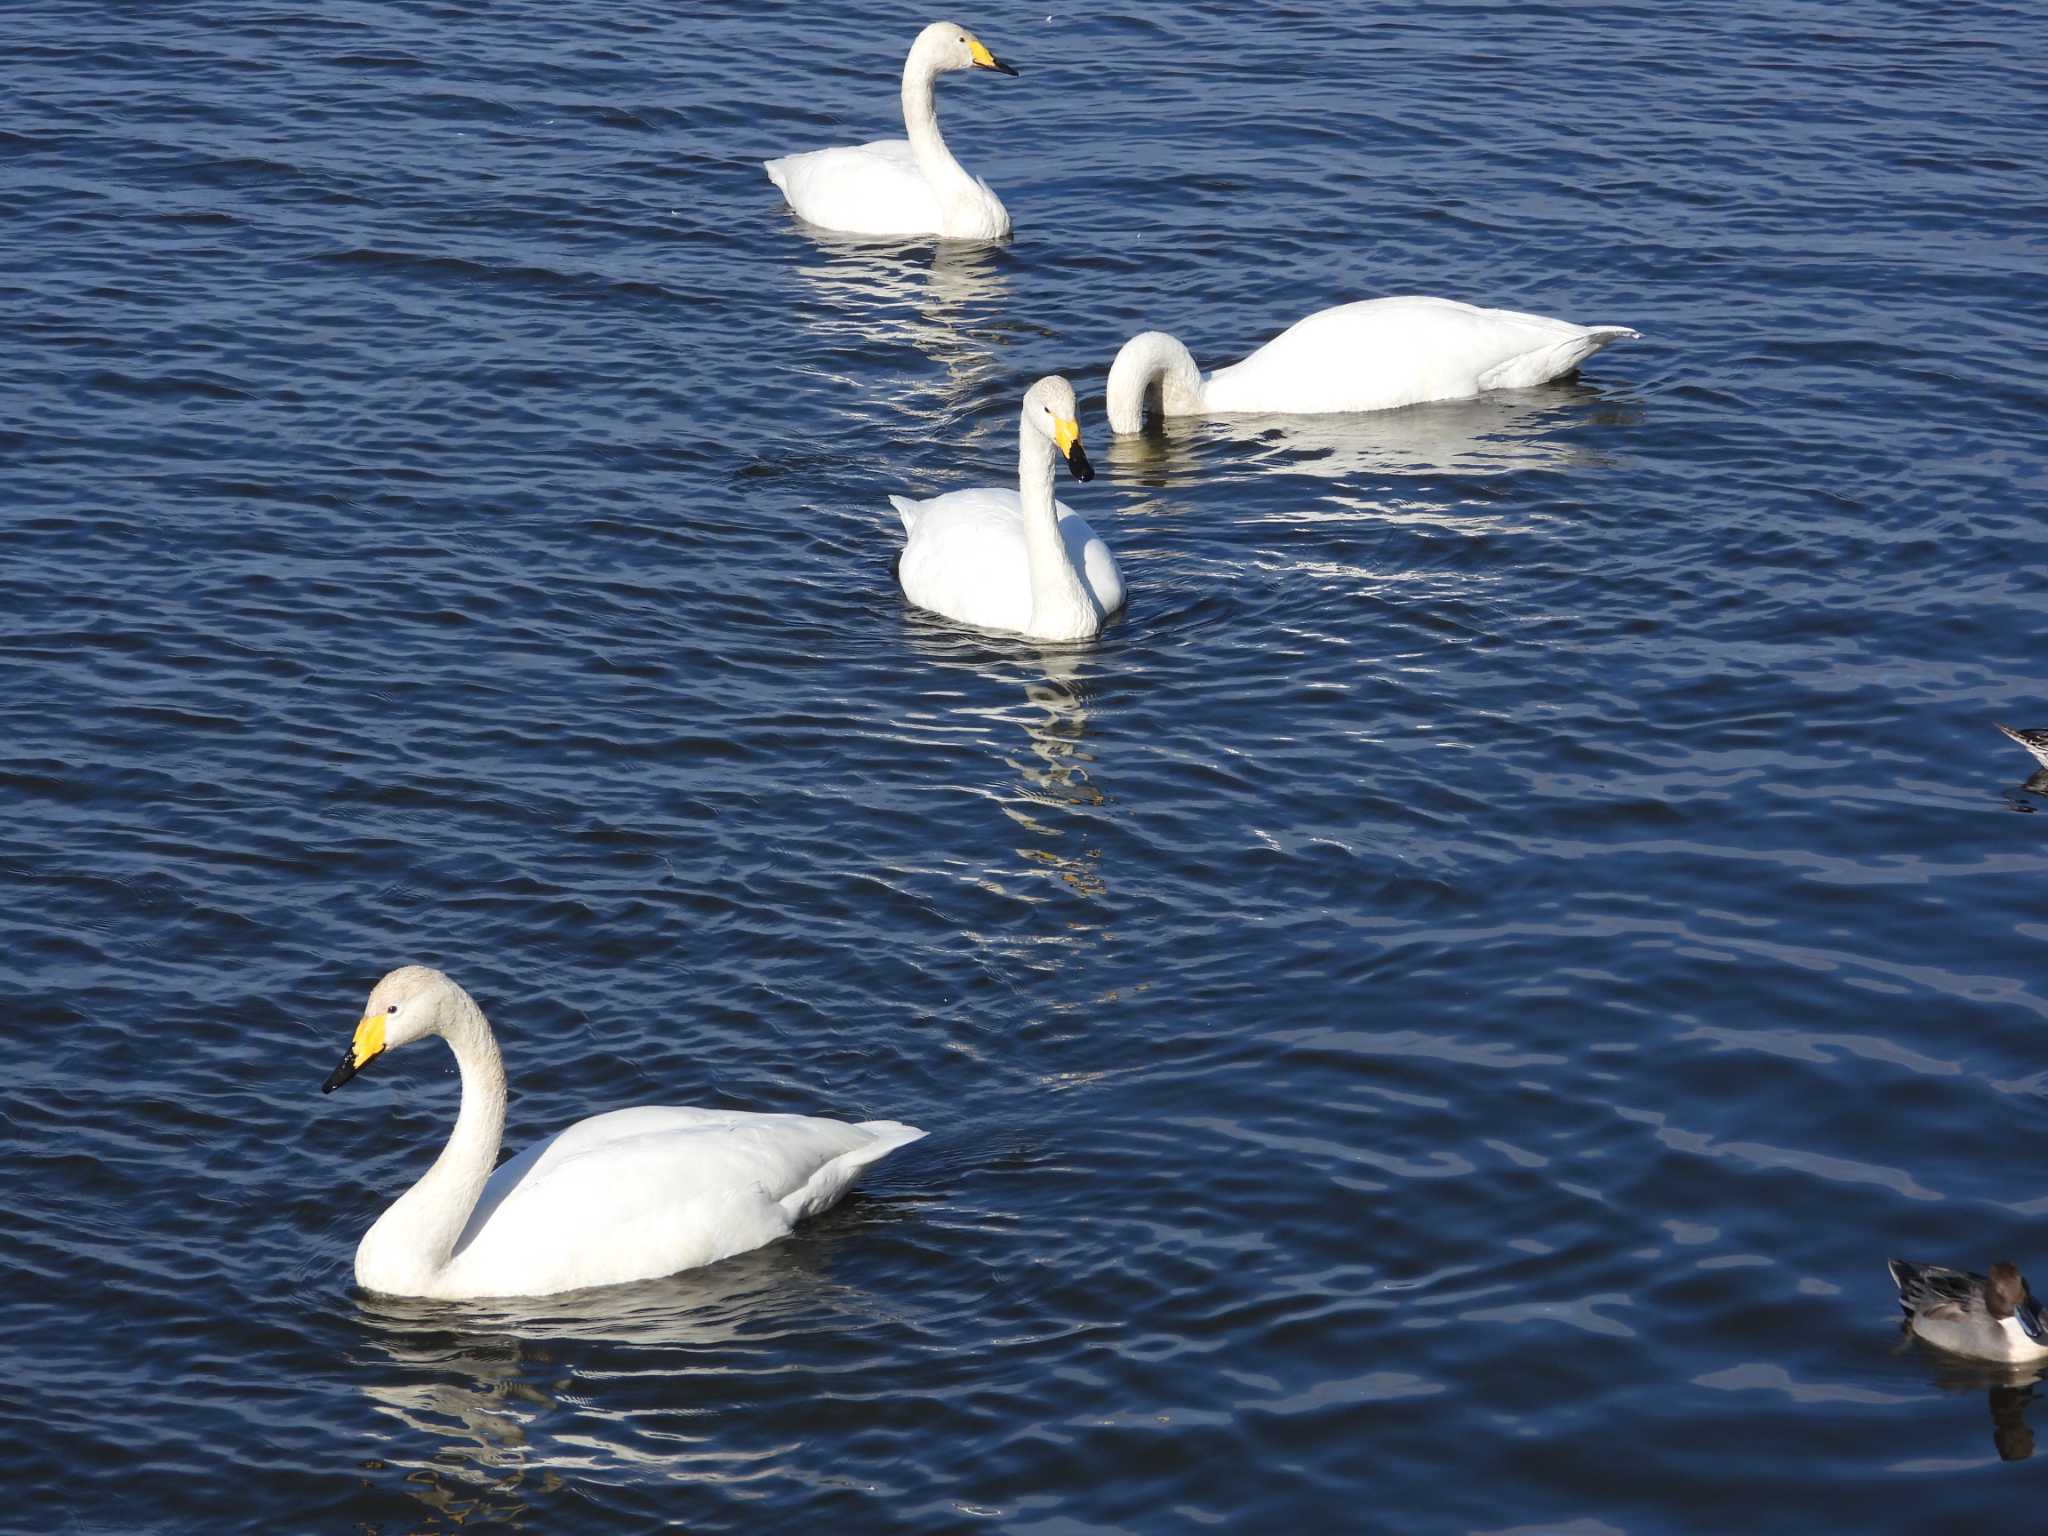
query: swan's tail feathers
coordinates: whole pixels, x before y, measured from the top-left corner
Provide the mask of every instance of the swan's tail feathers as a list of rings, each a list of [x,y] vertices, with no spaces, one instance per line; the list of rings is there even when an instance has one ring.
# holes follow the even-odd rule
[[[1640,332],[1625,326],[1596,326],[1582,329],[1551,345],[1508,359],[1481,376],[1479,386],[1484,389],[1529,387],[1568,375],[1589,357],[1613,342],[1624,339],[1639,339]]]
[[[787,198],[788,188],[786,178],[786,160],[776,159],[762,162],[769,179]]]
[[[853,1128],[870,1133],[870,1140],[831,1159],[801,1187],[779,1201],[790,1220],[797,1221],[830,1207],[840,1198],[861,1170],[928,1134],[921,1129],[893,1121],[861,1122]]]
[[[869,1132],[875,1139],[870,1145],[845,1156],[860,1166],[879,1159],[904,1146],[925,1138],[929,1133],[922,1129],[898,1122],[884,1121],[859,1122],[856,1128]]]
[[[892,494],[888,499],[897,511],[903,523],[906,535],[913,531],[921,510],[920,504],[912,499]]]

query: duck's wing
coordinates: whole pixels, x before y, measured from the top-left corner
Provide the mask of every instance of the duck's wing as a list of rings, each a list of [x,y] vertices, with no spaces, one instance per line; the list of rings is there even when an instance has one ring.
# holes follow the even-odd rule
[[[1908,1315],[1959,1316],[1982,1309],[1986,1279],[1983,1275],[1939,1266],[1920,1265],[1894,1259],[1886,1262],[1898,1289],[1902,1307]]]
[[[2048,765],[2048,729],[2034,728],[2017,728],[1994,722],[1996,729],[2024,748],[2045,765]]]
[[[2015,1314],[2020,1327],[2035,1344],[2048,1347],[2048,1313],[2044,1313],[2040,1303],[2028,1291],[2023,1296]]]

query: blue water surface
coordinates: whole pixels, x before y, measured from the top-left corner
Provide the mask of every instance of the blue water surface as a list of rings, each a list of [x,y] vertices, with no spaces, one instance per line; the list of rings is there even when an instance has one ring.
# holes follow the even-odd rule
[[[834,239],[791,218],[758,162],[896,131],[896,73],[925,11],[793,4],[13,3],[0,75],[0,976],[9,1002],[0,1523],[23,1530],[1331,1531],[1625,1533],[1955,1529],[2040,1500],[2036,1388],[1901,1343],[1885,1257],[2047,1270],[2048,801],[1992,721],[2048,726],[2042,444],[2048,368],[2048,24],[2038,6],[1879,3],[1001,6],[960,14],[1021,77],[949,76],[941,121],[1017,224],[998,248]],[[494,1019],[514,1081],[509,1145],[637,1101],[903,1118],[933,1132],[791,1240],[672,1280],[521,1305],[400,1304],[353,1288],[356,1238],[433,1156],[456,1107],[451,1060],[430,1044],[320,1097],[372,981],[410,961],[447,968]],[[1100,396],[1117,345],[1156,326],[1220,366],[1325,303],[1414,291],[1639,328],[1569,382],[1373,417],[1192,423],[1112,442]],[[904,607],[889,502],[1012,475],[1019,394],[1047,371],[1074,379],[1098,480],[1061,489],[1119,554],[1131,607],[1094,646],[1051,651],[951,628]]]

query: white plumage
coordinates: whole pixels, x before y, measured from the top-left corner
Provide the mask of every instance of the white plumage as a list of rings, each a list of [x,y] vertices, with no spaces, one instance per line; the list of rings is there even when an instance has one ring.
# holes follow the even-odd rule
[[[795,213],[814,225],[849,233],[901,237],[932,235],[948,238],[987,240],[1005,237],[1012,227],[1006,208],[985,181],[966,171],[952,155],[937,127],[933,85],[939,73],[975,67],[1016,75],[967,30],[949,22],[934,22],[923,29],[907,56],[902,77],[901,104],[908,138],[829,148],[765,161],[765,170]]]
[[[1098,633],[1105,618],[1125,605],[1125,589],[1113,555],[1086,521],[1052,496],[1053,454],[1064,454],[1076,479],[1094,476],[1080,442],[1073,390],[1065,379],[1053,375],[1036,383],[1025,397],[1020,418],[1019,489],[972,488],[921,500],[890,496],[908,535],[897,573],[905,596],[916,606],[977,627],[1048,640],[1084,640]]]
[[[1396,296],[1331,307],[1306,317],[1238,363],[1203,377],[1187,347],[1166,332],[1145,332],[1126,343],[1111,366],[1106,409],[1112,432],[1141,431],[1148,399],[1165,415],[1364,412],[1433,401],[1468,398],[1487,390],[1526,387],[1561,377],[1610,342],[1639,335],[1623,326],[1584,326],[1533,314],[1485,308],[1431,296]]]
[[[337,1087],[382,1051],[428,1034],[442,1035],[456,1056],[462,1079],[462,1103],[455,1130],[432,1168],[384,1212],[358,1245],[357,1282],[380,1293],[448,1299],[537,1295],[652,1278],[711,1263],[772,1241],[841,1198],[861,1169],[926,1133],[889,1120],[851,1124],[812,1117],[662,1106],[623,1109],[582,1120],[492,1169],[503,1133],[506,1081],[496,1042],[479,1007],[452,979],[424,967],[405,967],[386,976],[373,991],[355,1042],[326,1087]]]

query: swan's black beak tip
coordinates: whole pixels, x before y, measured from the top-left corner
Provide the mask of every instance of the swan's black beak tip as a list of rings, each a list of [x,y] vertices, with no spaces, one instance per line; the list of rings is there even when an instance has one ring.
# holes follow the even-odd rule
[[[1074,479],[1085,483],[1095,478],[1095,472],[1080,442],[1076,440],[1066,455],[1068,466]]]
[[[991,56],[989,63],[980,67],[987,68],[1014,78],[1019,76],[1019,71],[1014,67],[1002,61]]]
[[[353,1077],[358,1070],[355,1064],[352,1047],[323,1085],[321,1090],[324,1095],[330,1093]]]

